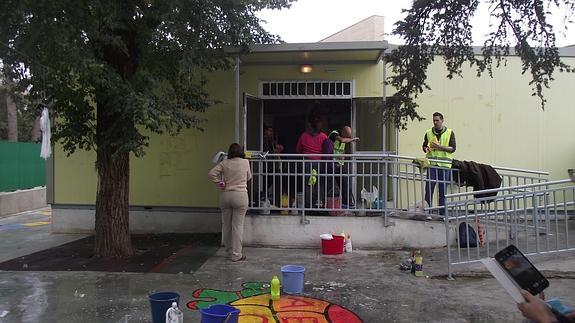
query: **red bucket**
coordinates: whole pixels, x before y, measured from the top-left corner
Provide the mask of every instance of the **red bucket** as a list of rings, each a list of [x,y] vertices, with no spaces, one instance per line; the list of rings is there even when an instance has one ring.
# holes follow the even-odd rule
[[[322,254],[330,255],[334,255],[343,254],[344,250],[344,237],[340,236],[333,236],[333,240],[324,240],[323,238],[321,242],[322,246]]]

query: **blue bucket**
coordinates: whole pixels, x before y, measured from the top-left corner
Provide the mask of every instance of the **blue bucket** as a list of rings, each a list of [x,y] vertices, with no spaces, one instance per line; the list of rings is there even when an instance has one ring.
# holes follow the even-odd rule
[[[152,317],[152,323],[165,323],[166,319],[165,317],[167,310],[171,307],[173,302],[179,303],[180,295],[174,292],[160,292],[149,295],[149,299],[151,307]]]
[[[305,267],[296,265],[287,265],[281,267],[282,275],[282,288],[284,293],[289,294],[299,294],[303,292],[304,284],[304,279]]]
[[[201,323],[238,323],[239,315],[240,311],[232,306],[221,304],[216,304],[204,309],[200,309],[201,317]],[[226,319],[229,315],[229,319],[227,322]]]

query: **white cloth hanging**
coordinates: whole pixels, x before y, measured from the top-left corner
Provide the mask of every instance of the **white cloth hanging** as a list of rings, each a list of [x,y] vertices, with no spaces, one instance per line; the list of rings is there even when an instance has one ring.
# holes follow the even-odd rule
[[[52,152],[51,147],[51,135],[50,124],[49,113],[48,108],[44,107],[41,114],[40,123],[40,129],[42,133],[42,140],[40,157],[46,159],[50,157]]]

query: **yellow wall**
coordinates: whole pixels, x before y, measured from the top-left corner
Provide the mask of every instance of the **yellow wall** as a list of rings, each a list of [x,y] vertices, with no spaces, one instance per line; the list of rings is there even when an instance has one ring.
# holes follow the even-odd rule
[[[242,90],[253,95],[258,95],[258,82],[261,80],[355,80],[355,96],[360,97],[374,97],[381,96],[383,91],[383,78],[382,63],[376,65],[367,64],[345,65],[314,65],[312,73],[306,74],[299,73],[299,65],[287,66],[250,66],[242,68],[243,72],[241,76]],[[327,70],[335,69],[335,71],[325,71]]]
[[[54,203],[59,204],[93,204],[95,201],[95,194],[97,182],[97,178],[95,170],[95,152],[78,151],[69,157],[62,151],[61,145],[56,144],[53,151],[54,165]]]
[[[418,100],[420,106],[419,113],[428,119],[421,122],[412,122],[408,124],[408,130],[399,134],[399,154],[411,156],[422,156],[421,146],[424,132],[432,126],[431,118],[434,111],[444,113],[446,125],[455,131],[457,142],[457,150],[454,157],[461,160],[471,160],[499,166],[548,171],[553,179],[567,178],[566,169],[575,167],[575,136],[572,129],[575,125],[575,74],[557,73],[550,89],[545,89],[545,95],[548,101],[544,112],[540,107],[538,98],[531,96],[528,75],[520,75],[521,65],[519,58],[511,57],[506,67],[495,70],[493,80],[488,76],[476,78],[474,70],[467,68],[463,78],[456,78],[449,80],[445,77],[447,73],[441,61],[434,62],[429,71],[428,80],[432,90],[424,93]],[[565,58],[567,64],[575,64],[575,58]]]
[[[423,94],[419,100],[421,114],[429,119],[422,122],[411,122],[406,131],[400,133],[399,154],[421,157],[421,143],[424,132],[431,124],[431,113],[439,111],[445,115],[447,125],[455,130],[458,144],[455,158],[469,160],[502,166],[550,171],[553,178],[566,178],[566,169],[575,166],[575,136],[571,130],[575,123],[575,111],[572,91],[575,87],[575,75],[559,74],[546,92],[548,103],[545,111],[540,110],[538,100],[531,96],[527,76],[520,76],[520,61],[511,57],[508,66],[496,71],[493,80],[487,76],[476,78],[472,70],[466,71],[464,79],[447,80],[445,67],[438,61],[431,66],[428,79],[432,90]],[[130,203],[134,205],[212,207],[217,205],[217,191],[209,182],[206,174],[212,165],[211,158],[217,151],[226,150],[234,138],[234,71],[211,73],[208,89],[212,97],[223,102],[212,107],[203,115],[208,121],[202,125],[206,131],[186,130],[178,137],[152,135],[146,155],[140,159],[132,158]],[[355,65],[315,66],[312,74],[300,74],[297,66],[242,67],[241,91],[257,95],[259,80],[284,80],[307,79],[330,80],[355,80],[356,97],[382,96],[382,65]],[[67,159],[59,146],[55,147],[55,204],[93,204],[95,200],[96,178],[94,167],[94,153],[78,152]],[[325,72],[326,67],[335,68],[335,72]],[[575,59],[570,58],[567,63],[575,64]]]
[[[216,151],[225,150],[234,139],[234,112],[235,104],[234,71],[212,73],[207,88],[213,99],[223,101],[199,116],[208,120],[202,125],[206,131],[186,130],[178,137],[151,135],[150,145],[146,150],[146,155],[141,159],[131,158],[130,204],[135,205],[201,207],[217,207],[218,194],[207,178],[207,173],[212,165],[211,160]],[[289,66],[241,67],[241,91],[257,95],[259,80],[290,80],[299,79],[344,80],[355,80],[357,96],[367,97],[382,96],[382,65],[346,65],[328,66],[336,70],[331,72],[324,71],[327,66],[314,66],[314,71],[309,74],[300,74],[298,65]],[[55,204],[91,204],[95,203],[96,177],[94,167],[95,153],[79,152],[67,158],[59,145],[55,146]]]

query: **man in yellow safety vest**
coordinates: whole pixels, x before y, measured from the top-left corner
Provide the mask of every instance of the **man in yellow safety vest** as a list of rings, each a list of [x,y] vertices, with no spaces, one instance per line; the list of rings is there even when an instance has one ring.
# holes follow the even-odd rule
[[[345,148],[347,143],[351,143],[361,140],[357,137],[352,137],[352,130],[350,126],[345,126],[342,128],[341,135],[335,129],[330,133],[329,137],[333,142],[334,147],[333,148],[333,154],[345,154]]]
[[[426,131],[422,147],[428,159],[431,159],[430,163],[431,167],[427,170],[427,178],[425,188],[425,199],[429,206],[432,206],[433,192],[437,183],[439,185],[439,206],[445,206],[445,193],[447,185],[451,180],[451,167],[452,155],[456,149],[456,144],[455,135],[453,131],[443,125],[444,121],[443,115],[436,111],[433,115],[433,122],[434,126],[430,129]],[[445,209],[441,208],[439,211],[439,215],[445,215]]]
[[[355,206],[355,202],[352,194],[349,194],[349,184],[350,178],[348,177],[350,165],[350,163],[343,162],[344,157],[334,157],[334,159],[339,161],[332,166],[328,164],[328,172],[339,175],[335,177],[335,182],[341,191],[342,204],[346,205],[349,207]],[[352,137],[352,129],[348,126],[344,126],[341,130],[341,135],[337,130],[333,130],[328,137],[329,140],[325,140],[322,148],[323,154],[329,154],[340,155],[346,153],[346,144],[356,142],[360,140],[358,137]]]

